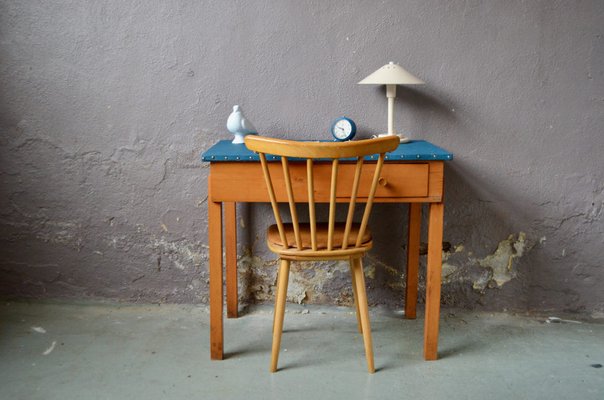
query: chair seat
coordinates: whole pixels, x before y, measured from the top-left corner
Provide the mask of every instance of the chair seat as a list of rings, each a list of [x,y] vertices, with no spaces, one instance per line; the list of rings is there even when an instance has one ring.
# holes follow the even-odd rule
[[[317,223],[316,228],[316,232],[317,250],[323,250],[327,249],[328,233],[328,223]],[[334,229],[332,249],[341,249],[343,243],[345,227],[345,223],[335,223]],[[310,223],[300,223],[299,226],[302,244],[302,248],[307,250],[312,248],[310,227]],[[274,246],[285,247],[280,237],[277,224],[268,227],[267,241]],[[288,245],[295,248],[296,244],[293,226],[291,223],[285,223],[284,229]],[[360,226],[360,224],[352,224],[347,243],[347,247],[354,247],[356,242]],[[369,229],[366,229],[362,237],[361,246],[364,246],[371,242],[372,238]]]

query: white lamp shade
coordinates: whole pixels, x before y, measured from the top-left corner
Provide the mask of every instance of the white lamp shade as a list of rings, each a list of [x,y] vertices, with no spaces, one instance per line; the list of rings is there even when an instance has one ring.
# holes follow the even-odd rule
[[[377,70],[358,83],[359,84],[369,84],[392,85],[404,85],[425,84],[422,80],[416,77],[397,64],[390,62]]]

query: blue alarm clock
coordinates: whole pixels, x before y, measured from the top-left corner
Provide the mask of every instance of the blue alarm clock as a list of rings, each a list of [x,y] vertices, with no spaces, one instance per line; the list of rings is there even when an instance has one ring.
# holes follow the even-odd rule
[[[356,125],[353,120],[346,117],[340,117],[335,120],[332,124],[331,129],[331,133],[336,141],[345,141],[352,140],[356,133]]]

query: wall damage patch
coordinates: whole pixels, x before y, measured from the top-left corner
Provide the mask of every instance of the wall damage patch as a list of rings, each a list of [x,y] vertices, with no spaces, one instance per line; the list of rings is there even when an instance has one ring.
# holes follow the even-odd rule
[[[479,266],[485,269],[477,280],[472,283],[475,290],[483,291],[488,287],[495,287],[499,288],[511,280],[517,277],[517,271],[515,267],[515,261],[524,255],[526,251],[530,249],[524,232],[520,232],[517,236],[512,234],[506,239],[500,242],[495,252],[483,258],[478,260]]]
[[[319,261],[317,262],[292,262],[290,272],[287,295],[287,301],[300,304],[324,304],[331,303],[353,305],[352,288],[348,263],[343,261]],[[238,271],[239,297],[240,302],[273,302],[275,296],[278,274],[278,259],[265,259],[259,256],[252,255],[250,249],[245,249],[243,254],[238,258]]]

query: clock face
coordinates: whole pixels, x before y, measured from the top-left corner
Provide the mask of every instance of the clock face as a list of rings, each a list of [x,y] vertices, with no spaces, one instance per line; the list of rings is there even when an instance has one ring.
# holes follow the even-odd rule
[[[356,128],[353,121],[347,118],[340,118],[336,120],[332,127],[332,134],[336,139],[340,141],[349,140],[353,138],[356,132]]]

